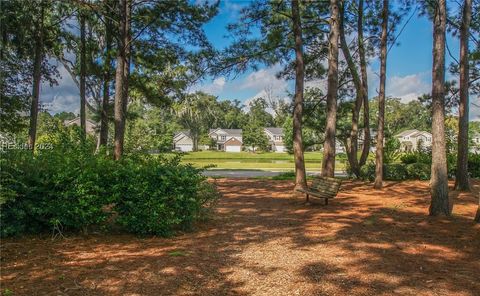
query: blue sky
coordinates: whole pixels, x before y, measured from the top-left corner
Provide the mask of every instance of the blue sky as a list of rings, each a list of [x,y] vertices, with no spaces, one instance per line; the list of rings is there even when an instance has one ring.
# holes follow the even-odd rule
[[[432,24],[426,17],[414,16],[407,25],[397,41],[399,45],[392,48],[389,53],[387,67],[387,95],[401,98],[405,102],[415,99],[423,93],[429,93],[431,89],[432,43]],[[232,80],[227,77],[208,78],[198,84],[191,87],[190,91],[201,90],[217,96],[221,99],[237,99],[247,104],[253,98],[264,95],[266,89],[274,90],[274,95],[287,99],[287,93],[293,89],[293,82],[276,79],[275,75],[281,68],[280,64],[272,67],[263,67],[256,71],[248,71]],[[63,78],[58,86],[51,88],[46,85],[43,86],[42,100],[49,110],[56,113],[64,110],[78,112],[78,90],[69,77],[65,70],[60,68]],[[228,45],[230,41],[227,37],[228,33],[225,27],[229,23],[235,21],[237,15],[240,8],[249,2],[244,0],[221,0],[219,13],[213,20],[204,27],[209,39],[216,48],[221,49]],[[370,97],[374,97],[378,88],[378,58],[370,59],[369,73]],[[447,39],[448,46],[453,56],[458,56],[459,46],[457,39],[449,35]],[[471,119],[480,119],[480,109],[472,106],[471,111]],[[324,81],[307,82],[306,86],[319,86],[324,85]],[[447,53],[446,60],[448,65],[453,61]],[[471,101],[478,101],[478,97],[471,97]],[[447,79],[451,79],[447,72]]]

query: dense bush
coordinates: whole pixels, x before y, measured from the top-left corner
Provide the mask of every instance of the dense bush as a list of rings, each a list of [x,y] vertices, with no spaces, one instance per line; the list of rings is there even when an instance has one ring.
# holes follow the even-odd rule
[[[142,234],[170,235],[176,229],[186,229],[200,216],[202,207],[214,197],[214,191],[206,192],[206,187],[205,179],[201,174],[199,170],[187,165],[180,165],[177,159],[162,162],[149,158],[141,159],[124,159],[117,171],[118,177],[114,190],[116,203],[115,209],[118,214],[118,222],[128,230],[135,233]]]
[[[405,176],[409,179],[425,180],[429,180],[430,178],[431,171],[431,167],[429,164],[421,163],[412,163],[405,165],[407,175]]]
[[[93,153],[93,142],[75,143],[68,134],[62,134],[54,149],[37,151],[33,156],[30,151],[12,150],[0,152],[1,160],[0,207],[1,235],[5,236],[53,230],[85,230],[92,225],[99,225],[115,214],[117,222],[131,232],[142,234],[168,235],[177,229],[189,227],[193,221],[201,216],[205,205],[212,202],[217,196],[216,191],[210,188],[199,170],[187,165],[180,164],[179,159],[175,158],[169,160],[147,155],[127,156],[121,161],[113,161],[111,157]]]
[[[405,180],[409,179],[422,180],[429,180],[431,172],[431,154],[423,152],[414,152],[403,154],[400,158],[401,163],[384,164],[384,180]],[[469,173],[472,178],[480,178],[480,154],[469,154]],[[373,181],[375,178],[375,164],[371,161],[361,168],[361,179]],[[448,174],[451,178],[455,176],[456,168],[456,154],[447,154],[447,160]]]
[[[469,157],[468,167],[470,175],[473,178],[480,178],[480,154],[476,153],[478,154],[470,154]]]

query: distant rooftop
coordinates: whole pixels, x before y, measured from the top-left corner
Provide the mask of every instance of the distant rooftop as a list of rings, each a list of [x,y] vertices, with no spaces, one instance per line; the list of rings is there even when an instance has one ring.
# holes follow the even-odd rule
[[[209,132],[210,133],[214,132],[218,130],[224,131],[226,133],[231,136],[242,136],[242,129],[228,129],[219,128],[215,129],[210,129]]]
[[[283,128],[269,127],[265,128],[265,130],[266,130],[273,134],[274,135],[283,135]]]

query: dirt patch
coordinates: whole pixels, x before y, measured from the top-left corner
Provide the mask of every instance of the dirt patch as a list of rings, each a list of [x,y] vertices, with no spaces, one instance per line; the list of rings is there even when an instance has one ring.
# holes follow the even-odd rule
[[[1,294],[24,295],[480,295],[480,226],[472,222],[478,202],[479,181],[474,182],[474,193],[451,194],[455,202],[453,216],[449,218],[428,217],[429,194],[428,183],[419,181],[395,183],[389,181],[383,190],[373,191],[370,183],[348,182],[343,185],[340,194],[328,205],[303,205],[303,199],[292,197],[293,183],[285,181],[233,180],[224,179],[215,181],[223,195],[214,219],[202,225],[194,233],[186,233],[173,238],[140,238],[130,235],[107,235],[73,236],[52,241],[49,237],[29,237],[3,240],[1,247]]]

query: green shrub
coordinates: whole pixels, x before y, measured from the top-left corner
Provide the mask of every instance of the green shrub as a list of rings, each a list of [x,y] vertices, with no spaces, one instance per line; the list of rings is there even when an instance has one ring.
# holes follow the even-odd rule
[[[427,164],[423,163],[412,163],[406,165],[407,177],[408,179],[425,180],[429,180],[430,178],[431,166]]]
[[[468,169],[471,177],[474,178],[480,178],[480,154],[472,153],[469,156],[468,165]]]
[[[218,196],[215,189],[208,185],[200,170],[180,163],[179,157],[169,160],[147,155],[126,155],[122,161],[113,161],[112,157],[93,153],[95,146],[88,142],[78,143],[74,135],[72,139],[66,134],[55,135],[59,140],[54,150],[39,150],[33,154],[29,151],[8,150],[0,152],[1,169],[0,192],[0,210],[1,236],[7,236],[48,231],[55,229],[62,231],[71,231],[86,230],[89,226],[103,224],[114,212],[119,224],[129,231],[142,234],[170,235],[177,229],[187,228],[205,213],[204,208],[212,204]]]
[[[385,180],[392,180],[396,181],[405,180],[408,178],[406,166],[405,164],[398,163],[394,163],[392,164],[388,164],[384,166],[384,176]]]
[[[1,210],[2,236],[44,231],[50,229],[54,226],[71,230],[83,230],[90,225],[100,223],[107,218],[102,207],[109,202],[109,198],[105,193],[102,179],[105,172],[111,171],[107,164],[113,162],[92,154],[92,147],[86,144],[73,149],[65,149],[57,147],[52,150],[36,151],[34,156],[31,151],[13,150],[1,152],[2,166],[2,175],[6,175],[10,178],[2,178],[2,199]]]
[[[375,179],[375,173],[376,167],[374,162],[370,162],[365,165],[361,167],[360,172],[360,179],[365,180],[374,181]]]
[[[118,182],[115,188],[116,201],[115,209],[118,214],[118,223],[131,232],[141,234],[152,234],[164,236],[170,235],[177,229],[185,229],[190,227],[195,220],[201,216],[203,206],[217,197],[210,192],[205,190],[205,178],[200,174],[200,170],[196,169],[189,165],[179,164],[178,160],[163,162],[153,159],[145,159],[139,164],[138,160],[125,159],[118,173],[119,180],[128,180],[128,182]]]
[[[416,153],[405,153],[400,157],[400,161],[404,164],[410,164],[417,163],[418,159],[418,158]]]

